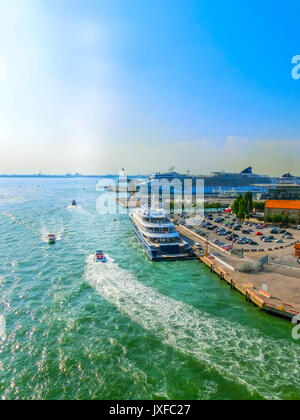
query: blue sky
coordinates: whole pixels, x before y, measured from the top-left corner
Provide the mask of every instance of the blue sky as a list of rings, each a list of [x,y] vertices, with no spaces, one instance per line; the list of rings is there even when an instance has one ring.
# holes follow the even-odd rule
[[[300,2],[245,1],[171,0],[85,0],[2,0],[0,7],[0,65],[5,59],[6,77],[0,79],[0,172],[14,173],[78,171],[88,173],[117,172],[121,166],[131,172],[149,172],[167,169],[174,165],[178,170],[205,173],[215,170],[240,170],[252,164],[256,172],[278,174],[288,171],[296,173],[300,165],[300,81],[292,78],[292,57],[300,54],[300,37],[299,30]]]

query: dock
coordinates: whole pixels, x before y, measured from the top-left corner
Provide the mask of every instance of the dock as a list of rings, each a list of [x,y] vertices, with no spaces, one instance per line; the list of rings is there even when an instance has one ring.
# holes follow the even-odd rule
[[[118,197],[116,198],[116,202],[121,208],[130,209],[134,209],[138,207],[140,207],[140,201],[133,196],[131,197]]]
[[[194,242],[200,243],[203,247],[203,252],[194,250],[198,259],[220,278],[220,280],[225,282],[229,285],[231,289],[236,290],[244,296],[246,301],[255,305],[260,309],[270,314],[284,318],[290,321],[296,316],[300,315],[299,275],[299,271],[289,270],[269,265],[265,265],[262,270],[247,272],[239,272],[226,262],[226,258],[219,258],[215,245],[210,242],[189,229],[181,225],[177,225],[178,232],[183,236]],[[268,293],[264,289],[263,284],[268,284]]]

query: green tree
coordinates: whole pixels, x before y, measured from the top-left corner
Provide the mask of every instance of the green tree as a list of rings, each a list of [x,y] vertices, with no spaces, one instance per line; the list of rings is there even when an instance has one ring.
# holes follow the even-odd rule
[[[242,195],[239,195],[237,199],[234,202],[232,208],[234,214],[238,217],[240,201],[244,198],[243,197]]]
[[[266,216],[265,219],[266,222],[271,223],[273,222],[273,217],[269,215],[270,216]]]
[[[276,224],[278,224],[282,222],[283,220],[283,219],[282,215],[278,214],[275,214],[273,217],[273,222]]]
[[[253,193],[251,192],[247,192],[244,197],[245,201],[245,205],[246,213],[247,218],[249,218],[253,210]]]
[[[245,198],[243,196],[241,200],[239,200],[238,207],[238,211],[237,215],[239,219],[244,220],[247,215],[247,202]]]
[[[282,218],[282,222],[287,226],[289,225],[290,221],[290,217],[288,215],[284,215]]]
[[[262,202],[253,202],[253,208],[256,210],[264,211],[265,207],[265,201],[260,201]]]

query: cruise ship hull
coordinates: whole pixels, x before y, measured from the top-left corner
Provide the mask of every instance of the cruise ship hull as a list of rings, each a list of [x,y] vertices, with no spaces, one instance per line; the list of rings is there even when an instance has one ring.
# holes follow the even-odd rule
[[[272,183],[272,182],[271,178],[267,177],[255,177],[251,178],[243,177],[204,177],[204,187],[244,187],[258,184],[262,184]]]
[[[151,182],[160,182],[163,180],[171,182],[174,181],[179,181],[183,185],[186,180],[192,180],[192,189],[194,194],[196,191],[196,184],[197,180],[202,179],[204,182],[204,188],[209,189],[215,187],[248,187],[252,185],[261,184],[271,184],[273,180],[269,176],[253,174],[251,166],[240,173],[236,173],[216,172],[209,176],[201,176],[197,177],[184,175],[174,172],[162,174],[157,174],[150,177],[147,183],[150,189]]]

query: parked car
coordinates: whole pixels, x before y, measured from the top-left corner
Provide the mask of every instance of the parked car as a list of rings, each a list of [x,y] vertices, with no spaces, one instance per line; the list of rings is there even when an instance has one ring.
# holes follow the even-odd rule
[[[269,238],[265,238],[264,237],[263,242],[268,243],[273,242],[273,240]]]

